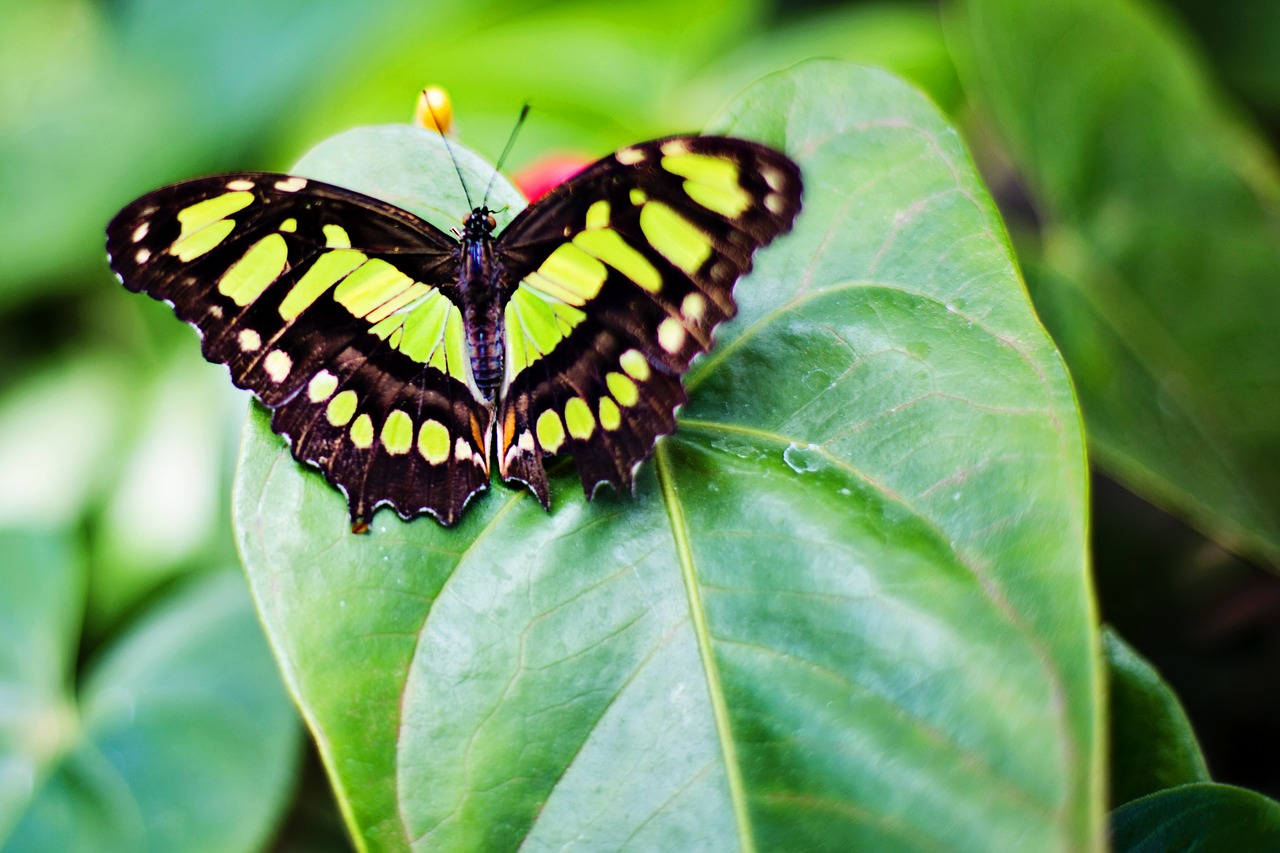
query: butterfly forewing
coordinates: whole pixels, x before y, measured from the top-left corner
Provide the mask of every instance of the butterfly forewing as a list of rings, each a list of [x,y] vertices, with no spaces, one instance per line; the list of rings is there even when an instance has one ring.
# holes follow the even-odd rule
[[[459,244],[414,215],[367,196],[311,180],[279,174],[247,173],[186,181],[146,195],[124,209],[107,228],[110,262],[126,287],[170,302],[179,316],[200,328],[205,357],[228,366],[237,385],[249,389],[273,410],[272,428],[289,438],[296,458],[318,466],[348,497],[353,524],[365,525],[378,505],[389,504],[405,518],[428,511],[447,524],[456,520],[468,498],[488,483],[487,438],[491,414],[472,383],[461,314],[446,294],[457,279]]]
[[[686,400],[680,378],[694,357],[710,348],[715,326],[736,313],[731,287],[751,268],[753,252],[790,228],[800,207],[801,179],[794,162],[770,148],[742,140],[712,137],[676,137],[632,146],[600,161],[526,210],[502,234],[497,248],[516,287],[506,311],[507,372],[497,418],[497,453],[502,476],[527,482],[546,505],[548,498],[542,457],[571,451],[588,495],[603,483],[629,489],[635,466],[650,454],[657,438],[674,430],[674,409]]]

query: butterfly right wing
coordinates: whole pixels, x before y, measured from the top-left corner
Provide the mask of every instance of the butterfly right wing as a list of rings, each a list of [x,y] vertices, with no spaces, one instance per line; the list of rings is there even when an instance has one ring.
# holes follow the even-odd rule
[[[288,439],[295,458],[316,466],[347,496],[354,529],[364,529],[377,507],[390,504],[405,519],[426,512],[452,525],[471,496],[487,486],[490,409],[472,381],[461,314],[447,295],[456,283],[460,245],[420,218],[377,199],[317,181],[280,174],[241,173],[181,182],[147,194],[123,209],[108,226],[108,249],[112,267],[126,287],[171,303],[177,315],[200,329],[205,358],[228,365],[235,385],[248,389],[273,411],[271,428]]]
[[[801,205],[802,181],[799,169],[785,154],[750,140],[696,135],[655,140],[624,148],[571,178],[526,209],[500,234],[497,248],[507,274],[517,282],[506,308],[506,376],[494,435],[501,476],[526,483],[546,506],[550,500],[542,458],[570,451],[588,497],[604,482],[623,492],[630,489],[636,466],[651,454],[656,439],[675,430],[675,409],[686,400],[681,378],[694,357],[710,349],[716,326],[736,313],[732,286],[751,269],[753,253],[790,229]]]

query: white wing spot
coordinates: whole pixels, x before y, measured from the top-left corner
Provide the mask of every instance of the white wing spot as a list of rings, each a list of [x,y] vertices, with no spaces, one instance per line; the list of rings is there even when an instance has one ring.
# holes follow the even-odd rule
[[[504,463],[506,466],[510,466],[513,460],[519,456],[521,452],[520,448],[514,444],[508,448],[504,458]]]
[[[764,203],[765,207],[771,212],[775,214],[781,214],[786,208],[786,201],[779,193],[771,193],[765,196]]]
[[[254,181],[243,179],[238,179],[229,182],[226,186],[227,189],[233,191],[247,191],[254,188]]]
[[[780,192],[785,184],[785,179],[782,173],[777,169],[771,166],[761,166],[759,170],[760,173],[772,190],[776,192]]]
[[[133,243],[137,243],[144,239],[148,232],[149,228],[149,221],[143,221],[134,231],[131,238]]]
[[[634,165],[645,160],[647,154],[641,149],[633,147],[629,147],[620,150],[615,153],[615,159],[620,163],[624,165]]]
[[[147,262],[151,256],[151,252],[145,248],[140,248],[135,255],[135,259],[138,264],[143,264]]]
[[[457,461],[464,461],[471,458],[473,454],[471,447],[464,437],[458,437],[455,444],[454,451],[454,456]]]
[[[685,343],[686,331],[681,323],[673,317],[668,317],[659,325],[658,332],[659,343],[663,349],[672,354],[679,352]]]
[[[673,139],[662,144],[661,149],[663,154],[670,157],[679,157],[690,153],[690,148],[686,140],[680,139]]]
[[[215,305],[209,307],[209,315],[216,319],[221,319],[223,315],[222,307]]]
[[[252,329],[244,329],[239,332],[238,341],[241,350],[245,352],[252,352],[258,350],[261,346],[262,341],[259,333]]]
[[[313,377],[308,386],[308,397],[312,403],[318,403],[328,399],[332,396],[338,385],[338,378],[328,370],[321,370]]]
[[[307,184],[307,179],[295,176],[279,181],[275,182],[274,187],[278,190],[284,192],[296,192],[304,188]]]
[[[704,297],[699,293],[695,291],[686,295],[681,305],[681,313],[688,319],[694,322],[701,322],[705,315],[706,301]]]
[[[272,350],[265,358],[263,364],[264,369],[272,380],[277,384],[282,382],[287,378],[292,367],[292,361],[288,354],[280,350]]]
[[[532,453],[535,448],[533,435],[530,431],[525,430],[518,437],[516,444],[521,450]]]

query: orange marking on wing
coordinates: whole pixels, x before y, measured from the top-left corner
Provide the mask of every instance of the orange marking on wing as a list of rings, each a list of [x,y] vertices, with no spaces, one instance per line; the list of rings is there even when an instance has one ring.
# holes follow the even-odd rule
[[[509,407],[506,416],[503,426],[502,439],[502,453],[504,458],[514,439],[515,427],[515,413],[514,408]]]

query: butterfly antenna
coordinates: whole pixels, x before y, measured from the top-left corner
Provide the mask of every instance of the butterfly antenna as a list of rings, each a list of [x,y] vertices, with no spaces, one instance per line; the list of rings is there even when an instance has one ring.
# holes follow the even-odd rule
[[[470,197],[468,189],[447,134],[441,129],[440,134],[461,185],[469,210],[475,209]],[[435,108],[429,97],[422,99],[433,120],[437,129],[445,127],[440,116],[436,112]]]
[[[525,120],[530,110],[530,105],[527,101],[524,105],[493,172],[482,199],[482,206],[486,205],[488,196],[493,184],[514,144],[519,131]]]

